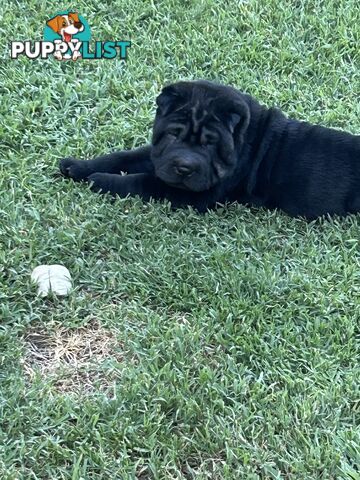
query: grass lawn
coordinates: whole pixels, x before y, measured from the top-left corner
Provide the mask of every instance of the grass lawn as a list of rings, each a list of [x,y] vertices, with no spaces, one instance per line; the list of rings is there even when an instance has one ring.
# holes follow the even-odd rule
[[[360,133],[360,8],[358,0],[276,1],[144,0],[84,1],[54,6],[39,0],[2,0],[0,10],[3,53],[0,65],[0,383],[0,476],[1,480],[120,479],[287,479],[291,480],[360,479],[360,415],[359,406],[360,228],[358,216],[309,223],[278,213],[233,204],[202,216],[189,209],[173,212],[167,203],[143,203],[138,199],[115,200],[90,193],[88,186],[57,177],[57,162],[62,156],[91,157],[117,149],[137,147],[150,139],[156,96],[165,83],[182,79],[208,78],[231,84],[257,97],[263,104],[279,106],[291,116]],[[58,9],[73,7],[90,22],[93,40],[132,40],[127,63],[118,60],[70,61],[9,59],[10,40],[41,40],[45,23]],[[71,271],[75,288],[68,297],[39,299],[29,274],[38,264],[63,264]]]

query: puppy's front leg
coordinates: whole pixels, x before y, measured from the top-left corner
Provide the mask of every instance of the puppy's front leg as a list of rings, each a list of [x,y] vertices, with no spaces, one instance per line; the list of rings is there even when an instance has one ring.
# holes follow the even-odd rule
[[[151,144],[131,151],[121,151],[98,157],[92,160],[85,161],[72,158],[66,158],[61,160],[59,166],[61,173],[65,176],[71,178],[76,181],[85,180],[91,175],[97,172],[105,173],[118,174],[122,172],[133,173],[138,173],[153,172],[153,166],[151,160]]]
[[[145,201],[152,199],[159,200],[165,199],[169,200],[174,208],[187,206],[191,206],[201,212],[205,212],[209,206],[213,206],[216,202],[215,194],[210,192],[191,192],[171,187],[153,175],[145,173],[134,174],[123,176],[114,174],[102,173],[94,173],[87,178],[91,185],[91,189],[99,193],[109,193],[122,197],[138,195]]]
[[[73,47],[72,54],[72,60],[75,61],[81,58],[82,56],[80,50],[79,52],[79,47],[76,45],[80,42],[79,41],[78,39],[72,39],[71,44],[72,42]]]

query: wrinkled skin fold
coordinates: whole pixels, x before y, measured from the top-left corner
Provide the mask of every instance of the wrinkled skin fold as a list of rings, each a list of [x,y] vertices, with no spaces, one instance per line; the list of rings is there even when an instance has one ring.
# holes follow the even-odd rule
[[[177,82],[164,88],[157,99],[157,108],[151,144],[131,151],[116,152],[86,161],[67,158],[60,161],[60,169],[63,175],[77,181],[88,181],[94,191],[122,196],[138,195],[143,199],[170,200],[174,208],[191,206],[202,212],[228,201],[233,201],[271,208],[278,208],[293,216],[302,216],[312,219],[325,214],[344,215],[360,211],[360,136],[341,131],[287,118],[280,110],[263,106],[250,96],[230,87],[204,81]]]

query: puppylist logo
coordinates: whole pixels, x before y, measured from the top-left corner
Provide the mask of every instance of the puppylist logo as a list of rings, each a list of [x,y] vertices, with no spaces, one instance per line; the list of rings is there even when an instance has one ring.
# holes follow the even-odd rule
[[[44,41],[12,41],[10,55],[11,59],[17,59],[21,54],[30,59],[47,59],[50,55],[59,60],[71,60],[75,61],[79,59],[113,59],[117,57],[121,59],[127,59],[127,50],[131,45],[131,41],[97,41],[90,45],[91,33],[90,26],[83,16],[72,10],[59,12],[47,20],[44,30]]]

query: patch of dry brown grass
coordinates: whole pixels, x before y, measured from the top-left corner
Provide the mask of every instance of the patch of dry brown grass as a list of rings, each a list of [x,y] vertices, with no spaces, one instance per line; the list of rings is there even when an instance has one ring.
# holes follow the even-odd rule
[[[89,393],[109,391],[114,384],[117,376],[114,368],[104,364],[107,360],[123,361],[124,355],[122,345],[116,341],[116,337],[112,331],[104,328],[96,321],[79,328],[71,328],[59,327],[51,331],[39,328],[31,329],[25,337],[25,353],[23,361],[24,372],[29,381],[33,381],[37,374],[54,382],[56,390],[66,393]]]

